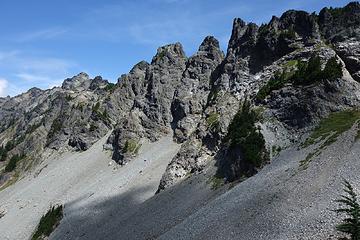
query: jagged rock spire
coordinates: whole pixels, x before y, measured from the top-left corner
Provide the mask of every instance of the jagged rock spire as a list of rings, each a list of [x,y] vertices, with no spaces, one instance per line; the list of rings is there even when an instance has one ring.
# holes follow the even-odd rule
[[[82,72],[77,75],[71,78],[69,78],[65,79],[62,85],[62,88],[68,90],[75,90],[79,88],[86,89],[90,84],[89,79],[90,81],[90,78],[88,74],[84,72]]]

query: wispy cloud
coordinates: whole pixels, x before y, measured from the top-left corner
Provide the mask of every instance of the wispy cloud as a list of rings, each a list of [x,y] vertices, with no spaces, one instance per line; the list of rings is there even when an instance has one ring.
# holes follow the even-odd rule
[[[3,73],[7,73],[7,82],[3,81],[1,85],[3,89],[7,86],[6,94],[13,95],[17,94],[30,88],[36,86],[43,89],[52,87],[53,86],[58,86],[66,78],[73,74],[77,73],[78,65],[72,61],[64,59],[38,56],[32,56],[20,51],[11,51],[7,52],[0,52],[0,67]],[[1,90],[3,95],[5,94],[5,90]]]
[[[19,36],[17,36],[16,41],[19,42],[25,42],[39,40],[46,40],[58,37],[61,35],[65,34],[68,30],[64,28],[60,27],[53,27],[55,28],[43,29],[39,30],[22,34]]]
[[[8,81],[6,79],[0,78],[0,97],[2,97],[6,95],[7,91]]]
[[[49,81],[51,80],[49,77],[45,76],[37,75],[26,73],[19,73],[14,75],[20,79],[25,80],[23,81],[33,82],[42,81],[40,82]]]

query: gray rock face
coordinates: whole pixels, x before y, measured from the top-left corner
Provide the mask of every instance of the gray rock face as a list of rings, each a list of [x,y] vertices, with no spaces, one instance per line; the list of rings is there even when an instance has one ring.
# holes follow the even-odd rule
[[[296,88],[289,86],[273,92],[269,100],[268,105],[274,112],[274,115],[282,122],[293,128],[301,129],[312,125],[316,123],[325,116],[332,112],[339,111],[358,106],[360,101],[357,95],[359,88],[359,84],[349,81],[344,81],[344,79],[339,79],[336,81],[327,81],[319,85],[315,85],[304,88]]]
[[[62,85],[62,88],[66,90],[79,90],[79,91],[88,89],[90,85],[90,79],[87,73],[82,72],[72,78],[65,79]]]
[[[109,83],[99,77],[91,80],[86,73],[82,73],[72,78],[65,80],[61,88],[54,88],[50,90],[44,90],[33,88],[22,94],[12,98],[8,98],[1,104],[0,111],[0,145],[6,145],[10,146],[8,151],[6,161],[16,154],[26,154],[26,159],[19,168],[18,170],[22,170],[28,167],[35,161],[41,158],[43,153],[48,149],[52,149],[57,151],[78,150],[86,150],[95,142],[110,130],[116,115],[115,112],[110,112],[104,103],[110,93],[105,89]]]
[[[185,70],[182,75],[181,83],[175,92],[171,107],[173,118],[172,124],[174,129],[174,136],[177,141],[181,142],[185,141],[196,128],[202,116],[203,110],[205,109],[207,102],[207,97],[210,91],[210,84],[211,75],[223,59],[224,56],[219,47],[219,42],[213,37],[206,37],[199,48],[198,52],[187,61]]]
[[[344,62],[345,64],[347,69],[351,75],[356,81],[360,82],[360,44],[359,39],[353,38],[340,42],[339,42],[335,44],[335,50]]]
[[[359,2],[351,2],[346,6],[342,8],[325,8],[320,11],[319,16],[319,23],[321,31],[325,38],[332,42],[336,42],[343,41],[348,38],[355,37],[359,39],[360,35],[360,31],[359,27],[360,23],[360,6]]]
[[[318,16],[301,11],[287,11],[280,18],[274,17],[269,23],[259,27],[252,23],[246,24],[242,19],[235,19],[226,57],[215,69],[210,76],[211,86],[207,104],[203,111],[202,117],[195,130],[182,146],[178,154],[170,163],[159,185],[159,191],[174,184],[191,172],[200,171],[221,149],[222,138],[226,135],[228,126],[237,110],[240,102],[247,98],[253,98],[257,91],[262,86],[273,76],[276,71],[284,69],[288,63],[294,60],[306,60],[316,53],[324,61],[337,54],[345,63],[344,73],[349,71],[353,78],[357,79],[359,69],[357,48],[358,42],[357,38],[350,40],[337,42],[335,46],[335,52],[321,40],[321,36],[326,37],[326,41],[332,39],[332,33],[325,28],[332,24],[336,27],[344,29],[351,25],[351,31],[356,32],[358,28],[355,24],[358,4],[349,4],[344,12],[353,12],[355,16],[344,14],[341,18],[346,18],[337,23],[321,20],[317,21]],[[286,127],[281,135],[290,134],[287,139],[293,139],[294,131],[299,135],[310,126],[314,126],[319,120],[331,112],[359,106],[359,85],[344,74],[344,78],[333,82],[327,81],[321,84],[304,87],[287,86],[277,91],[273,91],[269,100],[262,108],[269,109],[267,114],[271,118],[277,120]],[[216,130],[208,126],[210,116],[216,119]],[[273,124],[271,128],[276,136],[278,127]],[[186,115],[186,111],[179,111],[181,116]],[[349,37],[346,32],[344,38]]]
[[[114,152],[113,157],[118,163],[123,164],[130,160],[135,153],[127,148],[130,142],[135,146],[140,145],[141,138],[146,138],[152,141],[157,141],[161,135],[168,134],[173,130],[176,141],[181,142],[185,141],[195,130],[207,101],[207,96],[210,90],[210,76],[213,71],[223,59],[223,54],[220,49],[218,41],[213,37],[207,37],[200,46],[198,51],[192,58],[187,59],[181,45],[178,43],[159,48],[150,65],[142,62],[135,66],[133,70],[127,75],[123,76],[119,83],[119,93],[114,94],[126,96],[121,103],[126,105],[128,110],[123,109],[124,114],[119,120],[113,133],[108,140],[108,144],[112,145]]]
[[[121,164],[125,164],[129,159],[129,149],[126,147],[131,139],[136,146],[141,138],[147,138],[153,141],[157,141],[161,135],[171,132],[171,123],[173,119],[171,111],[171,104],[175,90],[179,87],[182,74],[185,68],[185,64],[187,59],[180,43],[176,43],[159,48],[150,65],[143,62],[138,64],[127,76],[123,76],[119,84],[119,92],[126,94],[130,94],[126,103],[129,108],[129,113],[125,113],[120,119],[115,130],[108,140],[108,144],[112,144],[114,152],[113,156],[116,161]],[[128,84],[132,86],[130,91]],[[135,81],[139,83],[132,83]]]

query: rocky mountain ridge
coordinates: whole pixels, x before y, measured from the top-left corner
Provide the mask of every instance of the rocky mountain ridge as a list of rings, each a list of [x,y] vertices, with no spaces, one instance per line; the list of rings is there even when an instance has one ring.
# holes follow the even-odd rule
[[[360,3],[354,1],[343,8],[325,8],[318,14],[292,10],[286,12],[280,17],[273,17],[269,23],[258,26],[253,23],[246,23],[239,18],[234,20],[232,32],[226,54],[221,51],[218,41],[213,36],[206,37],[195,54],[190,57],[186,56],[180,43],[160,47],[150,63],[144,61],[137,63],[129,73],[121,76],[115,85],[99,77],[92,79],[84,72],[64,81],[61,87],[45,90],[34,88],[16,97],[0,99],[0,144],[5,148],[0,165],[3,169],[11,160],[12,156],[23,155],[25,159],[19,162],[13,171],[3,173],[0,182],[5,182],[26,171],[54,151],[84,151],[107,133],[112,132],[104,145],[105,149],[112,151],[112,157],[120,166],[128,163],[138,152],[144,142],[149,140],[154,142],[171,133],[175,141],[182,144],[180,150],[170,162],[160,182],[159,191],[166,189],[193,173],[200,172],[215,161],[218,166],[227,166],[226,172],[232,174],[239,173],[244,157],[233,159],[233,163],[223,165],[224,159],[229,159],[229,147],[224,142],[230,125],[244,100],[250,101],[253,108],[261,113],[262,120],[255,123],[264,137],[269,155],[274,156],[273,146],[284,148],[298,144],[320,120],[331,113],[359,107],[360,102]],[[301,62],[306,62],[315,55],[319,57],[322,69],[333,56],[342,68],[342,76],[332,80],[328,79],[306,85],[296,85],[289,82],[272,91],[261,101],[255,100],[259,90],[268,84],[277,72],[295,73]],[[231,176],[221,176],[227,179]]]
[[[34,157],[47,148],[56,149],[72,147],[78,150],[85,150],[110,129],[115,128],[104,148],[113,150],[113,159],[123,165],[134,156],[144,138],[155,141],[168,132],[173,132],[174,140],[185,144],[169,167],[159,188],[169,185],[168,179],[175,179],[202,168],[208,158],[212,158],[221,145],[221,140],[226,134],[228,125],[238,109],[239,103],[247,96],[252,97],[264,83],[287,63],[300,59],[307,59],[316,52],[324,60],[336,55],[344,64],[344,71],[348,71],[353,79],[358,80],[360,67],[357,49],[359,36],[358,25],[360,8],[358,3],[353,2],[341,9],[324,8],[318,15],[294,10],[287,11],[280,17],[273,17],[270,22],[259,27],[253,23],[247,24],[239,18],[234,20],[232,32],[226,56],[220,50],[218,41],[213,37],[206,37],[194,56],[187,58],[180,43],[169,45],[159,48],[151,63],[141,62],[134,66],[130,73],[121,77],[116,85],[111,84],[99,77],[91,79],[85,72],[64,81],[62,87],[49,90],[31,89],[26,93],[13,98],[2,100],[1,105],[2,132],[0,138],[4,147],[9,140],[17,143],[11,151],[17,153],[26,151],[29,156]],[[316,113],[319,103],[309,109],[307,103],[302,102],[303,96],[297,96],[296,89],[289,87],[286,93],[281,89],[282,97],[269,98],[267,105],[280,123],[296,130],[309,126],[332,111],[357,105],[358,96],[350,96],[355,93],[353,83],[349,83],[349,95],[343,97],[351,97],[336,107],[330,103],[328,108],[321,106],[321,112]],[[208,127],[207,120],[212,117],[218,122],[216,131]],[[310,101],[325,98],[316,93]],[[38,141],[33,142],[29,136],[37,133]],[[314,85],[315,91],[322,89]],[[304,95],[302,88],[298,94]],[[337,89],[338,94],[344,90]],[[288,124],[295,121],[299,124]],[[331,102],[337,102],[338,97]],[[297,99],[295,103],[289,100]]]

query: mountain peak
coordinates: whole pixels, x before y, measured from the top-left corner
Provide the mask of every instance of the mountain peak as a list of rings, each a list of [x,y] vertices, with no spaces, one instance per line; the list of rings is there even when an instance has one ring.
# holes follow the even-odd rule
[[[62,88],[68,90],[81,90],[86,89],[89,87],[90,83],[90,78],[88,74],[84,72],[80,72],[80,73],[70,78],[65,79],[62,85]]]
[[[181,43],[177,42],[177,43],[165,45],[161,47],[159,47],[156,54],[153,58],[152,60],[152,64],[155,63],[159,63],[166,59],[174,60],[175,59],[186,59],[186,56]]]

